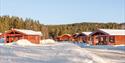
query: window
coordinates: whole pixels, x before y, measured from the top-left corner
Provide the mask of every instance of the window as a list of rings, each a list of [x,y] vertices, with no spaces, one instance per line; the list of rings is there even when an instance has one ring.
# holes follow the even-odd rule
[[[114,43],[115,39],[115,37],[114,36],[110,36],[109,38],[109,42]]]
[[[104,41],[104,38],[102,37],[100,37],[100,41]]]
[[[109,42],[109,37],[106,37],[106,42]]]

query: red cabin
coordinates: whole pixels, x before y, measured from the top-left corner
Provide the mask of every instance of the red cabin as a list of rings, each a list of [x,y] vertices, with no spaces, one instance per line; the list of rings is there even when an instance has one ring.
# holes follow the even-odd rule
[[[114,45],[118,45],[123,44],[125,45],[125,30],[113,29],[99,29],[90,34],[91,36],[93,46],[94,45],[112,45],[110,44]]]
[[[80,34],[78,33],[76,33],[72,35],[72,41],[74,42],[78,42],[78,38],[76,37]]]
[[[17,29],[13,29],[9,30],[4,33],[3,32],[3,36],[5,39],[5,43],[9,43],[14,42],[21,39],[26,39],[32,42],[32,43],[39,44],[41,39],[42,34],[41,33],[41,32],[31,30]]]
[[[90,39],[89,38],[89,34],[92,32],[84,32],[80,33],[77,33],[72,36],[75,40],[75,41],[79,42],[82,42],[89,43]]]
[[[82,32],[82,38],[83,42],[85,42],[89,44],[90,44],[90,34],[93,32]]]
[[[61,41],[67,41],[71,40],[71,35],[69,34],[64,34],[59,37],[57,38]]]

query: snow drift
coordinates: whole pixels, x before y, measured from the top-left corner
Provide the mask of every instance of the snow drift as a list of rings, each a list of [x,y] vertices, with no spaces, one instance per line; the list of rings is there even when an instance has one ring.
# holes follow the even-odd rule
[[[29,41],[26,39],[21,39],[15,42],[5,44],[5,45],[9,45],[9,46],[13,45],[26,46],[37,46],[37,44],[34,44]]]
[[[51,44],[55,44],[56,42],[54,40],[50,39],[41,40],[40,43],[41,44],[34,44],[26,39],[21,39],[15,42],[5,44],[5,45],[9,45],[9,46],[13,45],[26,46],[41,46],[45,44],[47,45],[48,43],[48,45]],[[1,45],[2,45],[2,44],[1,43]]]
[[[46,40],[42,40],[41,39],[40,44],[52,44],[57,43],[52,39],[44,39]]]
[[[36,44],[34,44],[29,41],[25,39],[21,39],[17,41],[16,40],[16,44],[20,46],[36,46]]]

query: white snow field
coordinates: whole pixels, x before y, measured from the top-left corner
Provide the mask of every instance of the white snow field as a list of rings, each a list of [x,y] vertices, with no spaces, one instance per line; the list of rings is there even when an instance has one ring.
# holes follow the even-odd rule
[[[91,51],[91,53],[92,53],[101,57],[102,58],[104,59],[102,60],[106,60],[111,62],[112,63],[125,63],[125,51],[113,50],[99,49],[86,48],[86,50]]]
[[[56,43],[54,44],[46,44],[39,46],[20,46],[16,45],[18,46],[8,45],[10,46],[6,45],[0,45],[0,63],[116,63],[118,62],[114,62],[110,61],[113,59],[110,60],[106,59],[102,56],[104,54],[100,55],[99,54],[98,50],[83,48],[80,47],[74,44],[70,43]],[[124,58],[120,58],[118,59],[122,59]],[[124,63],[123,61],[120,63]],[[97,53],[94,52],[97,51]],[[112,53],[107,53],[110,54]],[[103,53],[102,51],[101,53]]]

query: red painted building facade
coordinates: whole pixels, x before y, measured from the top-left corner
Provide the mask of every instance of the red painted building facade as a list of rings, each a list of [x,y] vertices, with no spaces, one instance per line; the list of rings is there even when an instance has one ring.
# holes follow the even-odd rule
[[[57,37],[58,41],[70,41],[71,39],[71,35],[69,34],[64,34],[62,35]]]
[[[125,30],[113,29],[99,29],[90,34],[91,36],[91,40],[93,45],[119,45],[124,44],[125,46]]]
[[[35,44],[39,44],[42,36],[41,32],[30,30],[16,29],[13,29],[9,30],[2,34],[2,38],[3,36],[5,40],[3,41],[6,43],[16,42],[18,40],[22,39],[26,39]]]
[[[73,41],[76,42],[82,42],[90,44],[89,43],[90,39],[89,34],[92,32],[83,32],[81,33],[77,33],[72,35]]]

